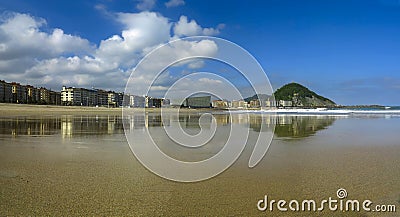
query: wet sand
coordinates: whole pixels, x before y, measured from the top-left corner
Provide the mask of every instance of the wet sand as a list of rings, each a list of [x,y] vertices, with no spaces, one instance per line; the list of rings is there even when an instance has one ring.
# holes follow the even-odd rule
[[[252,169],[247,168],[247,162],[252,151],[251,147],[246,148],[239,160],[229,169],[213,179],[196,183],[178,183],[162,179],[148,171],[134,158],[122,132],[109,135],[87,135],[64,137],[59,134],[39,136],[13,135],[0,135],[0,215],[41,216],[45,215],[58,216],[182,216],[373,216],[397,216],[396,213],[334,212],[259,212],[255,204],[267,194],[274,199],[313,199],[318,200],[336,197],[337,188],[346,188],[350,199],[369,199],[376,203],[396,204],[399,208],[400,192],[400,148],[397,135],[399,119],[383,120],[343,119],[309,137],[301,138],[279,137],[275,138],[267,154],[258,166]],[[376,127],[369,127],[374,122]],[[377,134],[375,128],[381,129]]]

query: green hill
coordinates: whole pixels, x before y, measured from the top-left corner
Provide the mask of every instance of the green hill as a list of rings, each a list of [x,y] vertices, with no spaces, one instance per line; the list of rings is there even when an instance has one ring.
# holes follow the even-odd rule
[[[276,90],[274,94],[275,99],[277,102],[281,100],[287,101],[291,101],[294,107],[331,107],[337,105],[333,101],[329,99],[319,95],[300,84],[296,83],[289,83]],[[271,96],[264,94],[255,95],[244,99],[246,102],[250,102],[251,100],[255,100],[259,99],[264,101],[270,98]]]
[[[333,101],[329,99],[319,95],[305,87],[297,83],[289,83],[280,88],[274,93],[275,99],[276,101],[283,100],[288,101],[292,101],[293,105],[294,106],[305,107],[328,106],[332,106],[336,105]]]

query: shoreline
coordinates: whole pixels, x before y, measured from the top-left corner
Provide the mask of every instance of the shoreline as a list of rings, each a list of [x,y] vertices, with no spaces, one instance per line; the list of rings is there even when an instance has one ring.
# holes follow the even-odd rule
[[[249,113],[275,114],[300,115],[384,115],[388,114],[391,115],[395,114],[396,115],[400,114],[400,110],[392,110],[383,108],[376,110],[368,110],[369,107],[365,107],[366,110],[351,109],[350,107],[344,107],[335,109],[327,108],[276,108],[272,109],[254,108],[243,109],[239,108],[222,109],[216,108],[179,108],[180,112],[186,113],[217,112]],[[92,107],[74,106],[39,105],[29,104],[22,104],[0,103],[0,116],[13,116],[36,115],[122,115],[123,108]],[[176,111],[177,108],[145,108],[146,112],[161,112],[161,110],[168,112]],[[139,111],[144,108],[125,108],[134,111]]]

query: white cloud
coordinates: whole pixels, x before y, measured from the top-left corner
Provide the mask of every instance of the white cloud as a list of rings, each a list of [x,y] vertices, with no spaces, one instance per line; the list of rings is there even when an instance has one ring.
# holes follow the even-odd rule
[[[206,73],[194,73],[185,76],[173,84],[168,91],[168,92],[160,90],[160,94],[165,97],[170,99],[175,104],[186,97],[195,94],[200,94],[208,91],[213,94],[220,98],[227,99],[241,99],[240,95],[236,88],[228,81],[222,77],[214,74]]]
[[[44,86],[59,90],[61,85],[81,86],[89,88],[93,86],[107,89],[111,88],[122,91],[133,68],[149,51],[165,43],[187,33],[171,35],[172,27],[183,33],[180,29],[182,24],[182,16],[178,23],[171,22],[168,18],[153,12],[144,11],[139,13],[113,13],[111,17],[124,26],[121,32],[103,40],[98,45],[80,37],[66,33],[61,28],[49,29],[45,19],[37,18],[27,14],[9,13],[0,18],[0,73],[1,79]],[[207,40],[200,41],[182,41],[167,48],[153,63],[152,68],[166,63],[174,58],[182,58],[192,55],[214,55],[218,49],[214,42]],[[136,75],[135,80],[140,88],[149,83],[154,78],[144,73]],[[188,23],[185,16],[187,24],[194,25],[197,32],[211,34],[218,30],[211,28],[203,28],[193,20]],[[187,64],[189,68],[197,68],[203,65],[203,61],[193,61]],[[105,6],[98,6],[98,10],[105,10]],[[159,87],[160,91],[164,87]]]
[[[120,35],[115,35],[101,42],[97,51],[96,52],[96,57],[100,59],[125,68],[130,67],[137,63],[138,59],[142,56],[144,49],[167,42],[170,38],[170,31],[171,25],[166,18],[153,12],[143,12],[139,13],[117,13],[117,21],[123,24],[125,28]]]
[[[178,37],[185,36],[189,36],[204,35],[208,36],[217,35],[220,33],[220,28],[222,27],[223,29],[223,25],[220,25],[216,28],[203,28],[194,20],[189,21],[187,17],[182,15],[179,20],[174,26],[174,32]]]
[[[161,47],[157,50],[157,53],[146,57],[135,69],[132,73],[131,79],[129,82],[129,88],[128,92],[134,93],[140,95],[145,95],[149,86],[159,73],[167,66],[177,60],[178,60],[193,56],[215,56],[218,50],[218,46],[214,41],[208,40],[202,40],[198,41],[180,41],[174,42],[168,45]],[[193,62],[194,61],[182,61],[174,65],[177,66]],[[169,85],[169,82],[164,83],[159,81],[157,85],[160,86],[165,85]]]
[[[38,85],[45,85],[49,83],[56,83],[59,90],[60,85],[73,86],[81,86],[89,88],[95,86],[107,88],[120,88],[126,81],[126,74],[116,66],[110,65],[110,64],[88,56],[80,57],[75,56],[71,57],[61,57],[44,60],[26,71],[25,76],[31,77],[31,81]],[[48,76],[51,78],[44,80],[42,78]]]
[[[205,63],[203,60],[195,60],[197,61],[193,61],[188,64],[188,68],[191,69],[199,69],[203,67],[204,67]]]
[[[215,85],[222,84],[222,81],[218,79],[204,78],[200,78],[198,81],[204,84],[208,84]]]
[[[156,0],[141,0],[137,1],[139,2],[136,6],[137,9],[143,11],[150,10],[155,6]]]
[[[166,1],[165,5],[167,8],[181,6],[181,5],[185,5],[185,1],[183,0],[171,0],[167,2]]]
[[[55,56],[65,53],[74,53],[89,52],[93,49],[88,40],[79,37],[64,33],[61,29],[55,29],[50,33],[41,31],[39,28],[47,24],[44,19],[38,19],[26,14],[13,13],[6,18],[0,26],[1,45],[0,56],[1,60],[19,58],[34,54],[38,58],[43,58]]]
[[[34,66],[39,60],[56,57],[69,53],[74,53],[78,54],[90,52],[94,50],[95,46],[91,45],[89,41],[78,36],[74,36],[69,34],[65,34],[62,29],[53,29],[50,33],[42,31],[40,28],[46,26],[46,21],[43,19],[33,17],[27,14],[13,13],[9,13],[1,17],[0,32],[0,68],[2,76],[5,79],[15,77],[11,74],[19,74],[23,73],[25,69]]]

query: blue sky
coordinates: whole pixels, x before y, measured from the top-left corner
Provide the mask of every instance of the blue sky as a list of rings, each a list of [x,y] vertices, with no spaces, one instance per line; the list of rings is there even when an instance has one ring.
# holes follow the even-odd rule
[[[217,36],[234,42],[246,49],[258,60],[266,72],[274,89],[292,81],[300,83],[340,104],[373,104],[400,105],[400,0],[386,0],[356,1],[352,0],[300,1],[273,0],[269,1],[227,1],[176,0],[169,2],[156,0],[134,1],[113,0],[91,1],[27,1],[16,0],[0,2],[2,28],[0,32],[0,59],[0,79],[47,86],[57,90],[62,85],[123,89],[124,81],[129,75],[129,70],[144,56],[143,51],[174,38],[196,34]],[[129,41],[128,34],[133,29],[147,33],[147,39],[137,45],[133,41]],[[117,55],[112,47],[127,47],[131,61]],[[196,32],[187,25],[181,25],[180,31],[174,29],[180,21],[185,24],[195,21]],[[32,28],[36,31],[34,36],[22,37],[17,31],[25,32]],[[32,43],[18,43],[18,40],[27,40],[32,37]],[[13,29],[12,25],[23,26],[33,20],[33,24]],[[115,39],[116,43],[104,43],[108,39]]]

